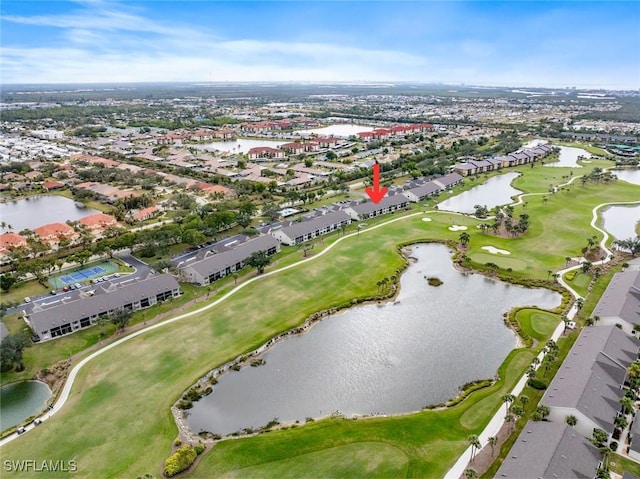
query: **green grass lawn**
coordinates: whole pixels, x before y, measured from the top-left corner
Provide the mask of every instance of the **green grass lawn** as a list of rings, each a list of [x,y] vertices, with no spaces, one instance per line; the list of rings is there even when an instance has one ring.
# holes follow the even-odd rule
[[[473,218],[441,212],[428,214],[432,222],[423,222],[420,214],[347,238],[321,258],[252,283],[221,304],[176,323],[149,332],[95,358],[80,372],[65,408],[44,425],[3,448],[3,459],[76,459],[79,470],[73,474],[58,474],[54,477],[134,477],[147,472],[157,475],[177,433],[169,408],[185,389],[209,370],[255,348],[282,331],[300,324],[309,314],[325,308],[349,303],[353,298],[367,298],[376,293],[376,282],[393,274],[404,262],[397,253],[397,244],[428,239],[456,241],[460,233],[447,230],[452,222],[470,226],[470,254],[482,253],[480,246],[488,244],[511,251],[510,258],[527,263],[522,276],[546,279],[548,270],[563,267],[565,256],[577,254],[592,231],[588,226],[593,206],[606,201],[626,201],[637,198],[637,187],[620,182],[612,185],[576,185],[568,192],[558,192],[543,206],[540,197],[531,197],[526,209],[531,218],[531,230],[521,238],[497,238],[480,233]],[[224,441],[206,453],[191,476],[212,478],[223,474],[242,475],[242,470],[255,476],[278,477],[290,466],[293,455],[325,477],[389,475],[395,477],[441,477],[467,446],[467,435],[478,432],[501,405],[500,396],[510,390],[534,356],[531,350],[514,350],[500,367],[500,381],[490,388],[480,390],[455,407],[390,418],[373,418],[362,420],[329,419],[245,439]],[[542,338],[551,327],[551,318],[531,314],[528,327]],[[556,174],[526,168],[523,184],[530,187],[545,181],[541,175]],[[335,460],[333,454],[322,452],[335,449],[337,456],[354,458],[349,465]],[[341,236],[337,234],[319,245],[315,254]],[[379,449],[381,459],[357,459]],[[279,265],[268,267],[267,272],[293,259],[283,256]],[[370,222],[370,227],[393,216]],[[534,178],[527,183],[528,170]]]
[[[555,329],[561,320],[561,318],[556,314],[541,310],[528,308],[517,311],[516,318],[524,332],[541,343],[547,339]]]
[[[593,278],[591,274],[579,272],[580,273],[576,273],[574,279],[571,281],[565,280],[569,286],[575,290],[578,294],[584,298],[587,295],[588,287],[591,282]]]

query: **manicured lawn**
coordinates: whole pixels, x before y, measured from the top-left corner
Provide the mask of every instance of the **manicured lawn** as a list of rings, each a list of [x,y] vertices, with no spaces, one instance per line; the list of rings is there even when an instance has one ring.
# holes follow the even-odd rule
[[[625,471],[640,477],[640,464],[617,454],[610,455],[610,466],[612,471],[621,474]]]
[[[580,272],[576,273],[574,279],[571,281],[565,280],[569,286],[575,290],[578,294],[584,298],[587,294],[589,284],[590,284],[593,277],[589,274]]]
[[[518,311],[516,317],[524,333],[541,342],[547,339],[555,329],[561,320],[561,318],[556,314],[536,309],[530,309],[528,308]]]
[[[393,274],[404,263],[397,253],[397,244],[428,239],[456,241],[460,233],[447,230],[452,223],[470,226],[470,254],[483,253],[478,247],[488,244],[511,251],[514,258],[527,263],[521,275],[546,279],[547,271],[562,268],[565,256],[578,254],[590,230],[591,208],[601,202],[635,200],[638,188],[621,182],[610,185],[574,185],[569,192],[558,192],[544,206],[540,197],[530,197],[527,212],[531,218],[531,230],[521,238],[495,238],[478,232],[474,218],[446,213],[429,213],[432,222],[423,222],[421,214],[346,238],[320,258],[248,285],[221,304],[131,340],[97,357],[80,372],[65,408],[47,423],[3,448],[3,459],[76,459],[79,470],[73,474],[56,473],[54,477],[136,477],[147,472],[157,475],[177,433],[169,408],[184,390],[210,369],[255,348],[279,332],[300,324],[310,313],[376,294],[376,282]],[[532,359],[532,351],[516,349],[504,362],[499,373],[501,380],[492,387],[478,391],[456,407],[391,418],[372,418],[361,421],[330,419],[246,439],[223,441],[207,452],[193,474],[197,477],[215,477],[223,474],[242,475],[243,469],[259,477],[280,476],[295,455],[308,464],[316,464],[320,475],[332,477],[382,475],[413,477],[441,477],[467,446],[467,435],[478,432],[501,405],[500,397],[510,389]],[[354,459],[349,466],[322,452],[338,447],[337,457],[363,457],[380,446],[381,462]],[[550,318],[534,319],[532,314],[529,327],[540,335],[549,327]],[[553,174],[527,168],[533,176]],[[326,240],[324,247],[342,237],[338,234]],[[395,216],[369,222],[370,227]]]
[[[22,303],[25,297],[32,297],[48,293],[49,289],[43,286],[36,280],[31,280],[14,285],[7,293],[1,292],[1,299],[2,303],[6,303],[15,302]]]

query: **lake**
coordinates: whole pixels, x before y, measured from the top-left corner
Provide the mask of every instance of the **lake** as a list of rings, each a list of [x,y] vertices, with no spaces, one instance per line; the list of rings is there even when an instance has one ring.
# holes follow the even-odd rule
[[[268,146],[269,147],[276,148],[289,141],[280,141],[256,139],[237,139],[237,140],[206,143],[207,144],[191,145],[195,148],[210,151],[216,151],[232,153],[247,153],[251,148]]]
[[[367,126],[350,124],[337,124],[324,127],[307,130],[298,130],[293,133],[306,134],[315,134],[323,136],[331,136],[348,137],[354,135],[356,135],[361,132],[369,132],[374,130],[375,128]]]
[[[636,229],[636,225],[640,219],[640,205],[620,206],[615,205],[607,207],[602,213],[603,221],[603,228],[616,239],[623,240],[637,236]]]
[[[612,170],[612,173],[619,178],[619,180],[628,182],[636,185],[640,185],[640,169],[624,169],[622,170]]]
[[[514,188],[510,184],[519,174],[515,172],[511,172],[506,174],[495,176],[491,178],[484,183],[474,187],[469,190],[452,197],[442,202],[437,205],[440,210],[454,211],[464,213],[475,213],[475,205],[486,205],[488,209],[492,208],[499,205],[509,204],[513,202],[512,197],[523,192]]]
[[[0,432],[22,423],[27,418],[38,414],[45,409],[48,400],[51,396],[51,392],[49,388],[45,383],[38,381],[22,381],[24,382],[13,383],[0,387]]]
[[[99,213],[99,211],[89,208],[78,208],[73,200],[61,196],[53,195],[41,195],[20,199],[15,201],[11,201],[0,203],[0,218],[5,222],[11,225],[12,229],[16,233],[25,229],[33,229],[46,224],[57,222],[64,223],[69,220],[75,221],[92,214]]]
[[[581,155],[584,158],[591,158],[592,155],[584,149],[572,147],[560,146],[556,147],[560,149],[559,156],[559,161],[547,163],[546,162],[545,166],[552,167],[573,167],[580,168],[583,166],[576,162]]]
[[[448,248],[440,244],[415,245],[410,255],[416,259],[400,277],[401,288],[397,300],[381,304],[360,305],[323,319],[304,334],[289,336],[259,356],[267,362],[261,367],[243,367],[239,372],[231,371],[220,376],[212,394],[198,401],[188,413],[188,425],[196,433],[204,430],[224,435],[250,427],[258,428],[277,417],[280,422],[304,422],[307,417],[320,418],[338,411],[345,416],[407,413],[454,398],[465,383],[478,379],[493,378],[499,366],[516,344],[516,335],[504,325],[502,315],[516,305],[531,305],[550,308],[560,305],[561,295],[544,289],[528,289],[495,281],[477,274],[464,274],[453,268]],[[440,287],[430,287],[425,279],[434,275],[444,281]]]

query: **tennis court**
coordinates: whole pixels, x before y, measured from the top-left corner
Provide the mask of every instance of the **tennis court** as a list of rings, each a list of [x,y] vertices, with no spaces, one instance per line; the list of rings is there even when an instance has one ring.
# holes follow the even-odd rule
[[[80,282],[81,283],[91,279],[115,272],[118,270],[117,265],[111,262],[104,262],[97,265],[66,273],[49,279],[49,283],[55,288],[59,288]]]

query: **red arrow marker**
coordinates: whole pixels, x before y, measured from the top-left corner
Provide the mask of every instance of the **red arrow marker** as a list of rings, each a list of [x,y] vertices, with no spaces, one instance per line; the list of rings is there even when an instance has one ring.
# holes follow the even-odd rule
[[[380,188],[379,178],[380,172],[380,165],[377,163],[373,165],[373,187],[369,187],[365,188],[365,191],[372,201],[376,204],[380,202],[387,192],[388,188],[384,187]]]

